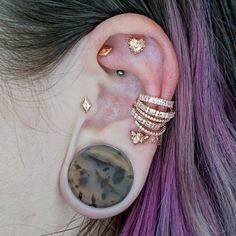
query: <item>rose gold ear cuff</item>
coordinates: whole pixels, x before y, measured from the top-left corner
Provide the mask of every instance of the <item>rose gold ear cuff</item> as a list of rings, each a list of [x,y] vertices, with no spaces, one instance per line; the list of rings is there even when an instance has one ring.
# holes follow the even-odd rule
[[[135,123],[138,129],[137,131],[132,130],[130,131],[131,139],[134,144],[143,143],[147,142],[156,144],[161,146],[162,140],[162,136],[166,130],[166,123],[170,121],[175,115],[173,108],[174,102],[156,97],[147,95],[141,94],[137,99],[135,104],[133,106],[131,111],[131,115],[133,116]],[[165,112],[160,111],[149,106],[147,104],[157,105],[167,107],[167,111]]]

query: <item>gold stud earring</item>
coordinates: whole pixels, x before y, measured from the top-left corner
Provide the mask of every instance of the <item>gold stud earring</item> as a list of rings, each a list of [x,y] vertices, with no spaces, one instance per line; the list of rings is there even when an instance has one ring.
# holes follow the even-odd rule
[[[82,103],[82,107],[85,113],[88,113],[92,106],[92,105],[90,101],[87,97],[84,97]]]
[[[128,42],[129,48],[132,53],[136,55],[137,54],[138,54],[143,51],[146,46],[145,43],[144,39],[140,38],[142,39],[138,39],[133,37],[131,38],[130,38]]]
[[[108,46],[103,46],[99,52],[98,55],[102,57],[104,57],[110,54],[113,48]]]

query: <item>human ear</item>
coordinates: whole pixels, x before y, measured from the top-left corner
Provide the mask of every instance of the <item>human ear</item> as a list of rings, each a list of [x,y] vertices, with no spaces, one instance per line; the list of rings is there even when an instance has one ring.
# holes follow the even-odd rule
[[[130,134],[131,130],[136,131],[137,127],[130,112],[134,103],[141,93],[167,100],[173,99],[179,75],[176,55],[170,40],[160,26],[151,20],[143,16],[135,14],[122,14],[109,19],[97,26],[89,35],[83,57],[86,65],[79,79],[83,80],[82,86],[79,91],[86,97],[92,106],[88,112],[79,117],[61,170],[60,182],[61,192],[64,198],[73,209],[90,218],[105,218],[118,214],[128,208],[137,197],[145,182],[155,152],[158,147],[156,143],[148,142],[133,144]],[[145,40],[145,48],[137,54],[132,53],[127,42],[133,38]],[[113,48],[108,55],[102,56],[100,52],[103,47]],[[160,105],[152,107],[167,113],[167,108]],[[94,146],[96,149],[96,156],[99,160],[94,161],[93,150]],[[117,69],[125,72],[121,77],[116,74]],[[110,163],[108,159],[111,155],[116,156]],[[100,158],[106,156],[105,160]]]

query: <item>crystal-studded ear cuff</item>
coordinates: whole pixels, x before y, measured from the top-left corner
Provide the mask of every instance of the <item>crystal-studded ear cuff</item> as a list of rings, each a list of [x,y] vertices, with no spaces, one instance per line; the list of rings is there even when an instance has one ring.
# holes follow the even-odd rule
[[[141,94],[136,101],[132,108],[131,113],[134,119],[135,123],[137,127],[137,131],[132,130],[130,131],[131,137],[132,142],[135,144],[148,142],[149,143],[153,143],[161,146],[162,140],[162,136],[166,130],[166,123],[170,121],[175,115],[173,108],[174,102],[172,101],[162,99],[157,97]],[[157,105],[167,107],[167,112],[160,111],[154,108],[149,106],[148,104]]]

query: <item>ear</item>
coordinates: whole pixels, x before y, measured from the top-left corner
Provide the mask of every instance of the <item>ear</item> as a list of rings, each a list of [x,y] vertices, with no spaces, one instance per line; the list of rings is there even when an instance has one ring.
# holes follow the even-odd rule
[[[137,129],[133,118],[130,113],[133,104],[138,96],[142,93],[165,99],[171,100],[175,91],[179,76],[176,55],[170,40],[160,26],[151,20],[143,16],[134,14],[125,14],[116,16],[105,21],[96,27],[88,36],[87,44],[83,54],[83,60],[87,63],[79,79],[83,82],[78,92],[87,97],[93,106],[91,110],[86,114],[79,116],[62,169],[60,181],[61,191],[65,199],[72,208],[84,215],[91,218],[103,218],[115,215],[123,211],[130,206],[132,202],[136,199],[144,184],[154,155],[158,145],[151,143],[147,143],[136,145],[133,144],[130,137],[130,130]],[[130,189],[115,205],[105,203],[109,200],[109,193],[104,190],[103,184],[108,181],[110,185],[114,184],[114,178],[112,183],[108,178],[113,178],[117,173],[113,170],[102,177],[103,183],[84,170],[83,164],[87,166],[89,162],[84,163],[80,163],[80,160],[76,159],[77,167],[73,167],[75,158],[82,149],[92,144],[100,144],[109,145],[119,150],[119,154],[124,153],[127,157],[127,165],[130,165],[132,174],[120,176],[121,178],[132,178]],[[128,41],[130,37],[143,38],[146,43],[145,49],[140,53],[135,55],[129,50]],[[112,51],[105,57],[99,55],[99,51],[105,46],[112,47]],[[120,77],[116,74],[116,70],[124,70],[124,76]],[[99,166],[93,166],[93,173],[99,173]],[[121,170],[116,165],[121,159],[115,161],[114,168]],[[128,188],[121,183],[117,189]],[[73,170],[72,178],[68,172],[71,167]],[[103,201],[103,205],[96,204],[96,201]],[[159,110],[165,110],[163,106],[159,106]],[[81,171],[87,173],[81,177]],[[124,163],[123,170],[128,170]],[[88,165],[95,165],[92,162]]]

